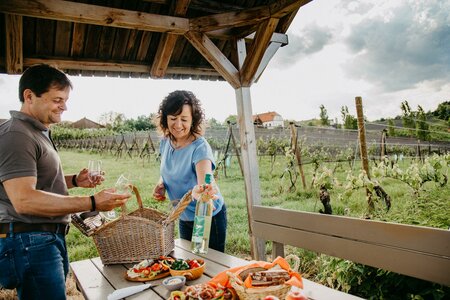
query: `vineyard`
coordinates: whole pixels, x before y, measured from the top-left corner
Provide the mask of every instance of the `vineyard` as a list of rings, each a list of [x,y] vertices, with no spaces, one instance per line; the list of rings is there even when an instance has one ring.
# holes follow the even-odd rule
[[[368,131],[366,137],[370,169],[369,176],[362,170],[360,157],[357,131],[313,128],[292,127],[287,129],[256,129],[256,133],[262,205],[311,212],[317,212],[439,228],[447,230],[450,226],[450,190],[448,180],[450,161],[450,143],[420,143],[415,139],[401,138],[386,138],[383,143],[382,133]],[[127,172],[141,191],[145,205],[163,210],[168,208],[150,198],[152,188],[159,177],[158,133],[151,131],[88,139],[68,140],[57,139],[57,143],[62,153],[63,166],[69,173],[80,169],[87,160],[96,157],[103,160],[107,173],[106,186],[113,185],[115,179],[122,173]],[[438,285],[342,260],[298,249],[286,249],[303,257],[301,269],[306,277],[326,285],[367,298],[372,294],[376,298],[404,299],[406,294],[419,295],[414,299],[444,299],[448,289]],[[206,136],[216,156],[218,181],[227,203],[229,222],[226,252],[245,258],[249,257],[248,225],[246,212],[244,182],[240,162],[238,129],[234,127],[220,129],[207,129]],[[70,240],[71,260],[78,260],[97,255],[91,241],[84,239],[74,231]],[[375,291],[372,285],[360,285],[360,282],[376,282],[379,288]]]
[[[63,129],[54,133],[54,139],[59,148],[94,152],[99,153],[109,153],[119,158],[125,155],[130,157],[149,158],[158,151],[159,143],[159,135],[157,131],[143,131],[119,134],[108,131],[106,137],[102,131],[97,131],[93,134],[81,134],[76,138],[71,134],[65,134]],[[298,145],[305,159],[304,164],[313,163],[318,160],[329,161],[351,161],[358,158],[358,131],[329,128],[301,126],[303,127],[295,127],[295,133]],[[450,151],[450,142],[446,141],[421,142],[414,138],[398,137],[387,137],[383,131],[367,131],[366,136],[368,151],[371,159],[379,159],[382,152],[386,155],[395,155],[400,158],[428,156],[433,153],[440,154]],[[286,148],[292,146],[293,132],[291,128],[280,128],[268,129],[255,127],[255,133],[257,144],[258,156],[271,156],[286,155]],[[239,149],[239,135],[237,126],[230,126],[221,128],[210,128],[206,130],[205,136],[219,159],[228,156],[236,155],[235,148]]]

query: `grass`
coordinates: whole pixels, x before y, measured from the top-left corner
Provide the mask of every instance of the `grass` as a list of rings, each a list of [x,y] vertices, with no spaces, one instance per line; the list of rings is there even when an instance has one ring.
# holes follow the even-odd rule
[[[405,183],[391,179],[385,179],[380,183],[393,200],[391,210],[387,212],[383,203],[376,203],[372,218],[386,221],[448,229],[450,224],[450,184],[440,187],[433,183],[427,183],[424,189],[417,198],[413,192]],[[157,202],[151,198],[153,188],[159,177],[159,163],[154,157],[149,160],[143,160],[138,158],[132,159],[128,157],[116,158],[111,155],[101,155],[93,153],[60,151],[64,170],[66,174],[77,172],[82,168],[86,166],[89,159],[102,159],[106,178],[103,187],[112,187],[120,174],[124,174],[130,178],[140,191],[145,207],[151,207],[166,212],[170,209],[167,201],[163,203]],[[263,205],[312,212],[318,212],[322,205],[318,198],[318,191],[310,188],[313,170],[311,165],[306,165],[304,170],[308,189],[303,191],[300,177],[298,178],[295,191],[287,192],[289,185],[288,176],[280,178],[287,165],[284,157],[278,156],[272,173],[269,157],[262,157],[258,159],[260,172],[261,200]],[[228,231],[225,252],[246,259],[250,259],[250,245],[248,235],[248,221],[244,183],[236,158],[234,156],[228,169],[226,178],[222,169],[218,171],[218,183],[228,207]],[[348,198],[339,202],[338,198],[339,188],[334,188],[331,192],[331,201],[334,213],[361,218],[367,216],[367,207],[365,191],[359,189]],[[302,258],[300,269],[304,277],[312,279],[326,285],[326,280],[321,282],[318,275],[326,269],[323,264],[328,258],[316,253],[287,246],[286,253],[294,253]],[[84,236],[73,226],[67,240],[70,260],[75,261],[98,256],[93,240]],[[342,182],[345,180],[345,171],[350,168],[346,162],[333,174]],[[69,191],[74,194],[91,194],[91,190],[77,188]],[[135,198],[128,202],[129,210],[136,209]],[[408,166],[409,161],[402,161],[403,169]],[[360,165],[355,165],[354,170],[359,172]],[[327,168],[334,168],[335,164],[327,164]]]
[[[375,217],[380,220],[448,229],[450,225],[450,197],[441,197],[450,194],[449,184],[439,187],[433,183],[427,183],[425,189],[418,198],[414,197],[413,192],[406,184],[392,179],[386,179],[382,184],[386,191],[393,199],[392,209],[387,213],[382,203],[377,203]],[[102,155],[83,152],[75,152],[61,151],[61,159],[66,174],[74,173],[86,166],[89,159],[101,159],[107,176],[102,188],[112,187],[120,174],[124,174],[132,180],[139,190],[145,206],[167,212],[169,207],[167,202],[160,203],[153,200],[151,196],[153,188],[159,177],[159,162],[154,158],[143,160],[138,158],[132,159],[127,156],[118,159],[110,155]],[[219,170],[219,177],[218,182],[228,207],[228,233],[226,247],[226,252],[240,257],[249,257],[250,251],[244,182],[236,159],[233,157],[225,178],[223,170]],[[270,169],[270,160],[264,157],[259,159],[261,195],[263,205],[303,211],[317,212],[322,206],[318,198],[318,192],[314,190],[303,191],[299,177],[297,184],[297,191],[287,192],[289,184],[286,178],[280,179],[286,164],[283,157],[277,157],[273,172],[265,171]],[[333,189],[331,193],[332,205],[335,212],[356,217],[363,217],[367,210],[364,190],[354,192],[352,196],[340,202],[336,199],[339,189]],[[98,255],[91,238],[84,237],[77,229],[73,228],[68,237],[69,257],[73,261],[89,258]],[[311,165],[307,165],[304,170],[308,188],[311,182],[312,174]],[[348,165],[344,164],[335,174],[342,182],[345,178],[344,171],[349,169]],[[71,194],[90,194],[93,190],[77,188],[71,190]],[[127,203],[127,210],[137,209],[137,205],[134,198]],[[404,161],[405,168],[408,162]]]

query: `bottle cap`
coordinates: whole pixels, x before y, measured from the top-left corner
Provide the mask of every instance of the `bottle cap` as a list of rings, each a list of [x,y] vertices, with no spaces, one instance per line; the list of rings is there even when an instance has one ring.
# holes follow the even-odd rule
[[[205,182],[206,184],[210,184],[212,181],[212,174],[208,173],[206,174],[205,175]]]

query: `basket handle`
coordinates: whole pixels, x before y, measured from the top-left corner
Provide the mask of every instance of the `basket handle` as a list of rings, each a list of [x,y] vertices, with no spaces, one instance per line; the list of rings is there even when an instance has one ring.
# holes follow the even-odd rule
[[[138,203],[139,209],[143,209],[143,204],[142,199],[138,190],[136,186],[131,184],[129,184],[128,187],[130,187],[135,195]],[[121,215],[122,217],[126,216],[127,211],[126,206],[125,204],[121,206]]]
[[[287,256],[286,255],[285,260],[290,260],[294,261],[294,267],[291,269],[295,272],[298,272],[300,264],[300,260],[298,256],[293,254],[291,254]]]
[[[179,217],[180,214],[184,211],[187,206],[192,200],[192,195],[191,197],[192,192],[190,189],[182,198],[180,201],[173,209],[167,217],[163,222],[164,227],[165,226],[169,224]]]

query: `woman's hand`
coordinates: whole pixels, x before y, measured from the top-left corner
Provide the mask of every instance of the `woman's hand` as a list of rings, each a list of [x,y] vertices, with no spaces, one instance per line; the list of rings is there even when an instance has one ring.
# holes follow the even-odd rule
[[[83,168],[78,174],[75,179],[78,186],[79,187],[89,188],[93,188],[97,186],[97,185],[101,185],[104,180],[105,180],[104,176],[104,172],[101,172],[101,174],[95,177],[95,179],[92,183],[89,179],[88,175],[89,171],[87,168]]]
[[[195,199],[202,199],[202,201],[208,201],[209,199],[216,200],[220,198],[216,195],[218,192],[217,190],[213,185],[209,184],[205,184],[201,185],[195,185],[193,189],[192,190],[192,197]]]
[[[153,191],[153,198],[158,201],[163,201],[166,199],[165,194],[166,191],[163,183],[158,183],[155,187]]]

